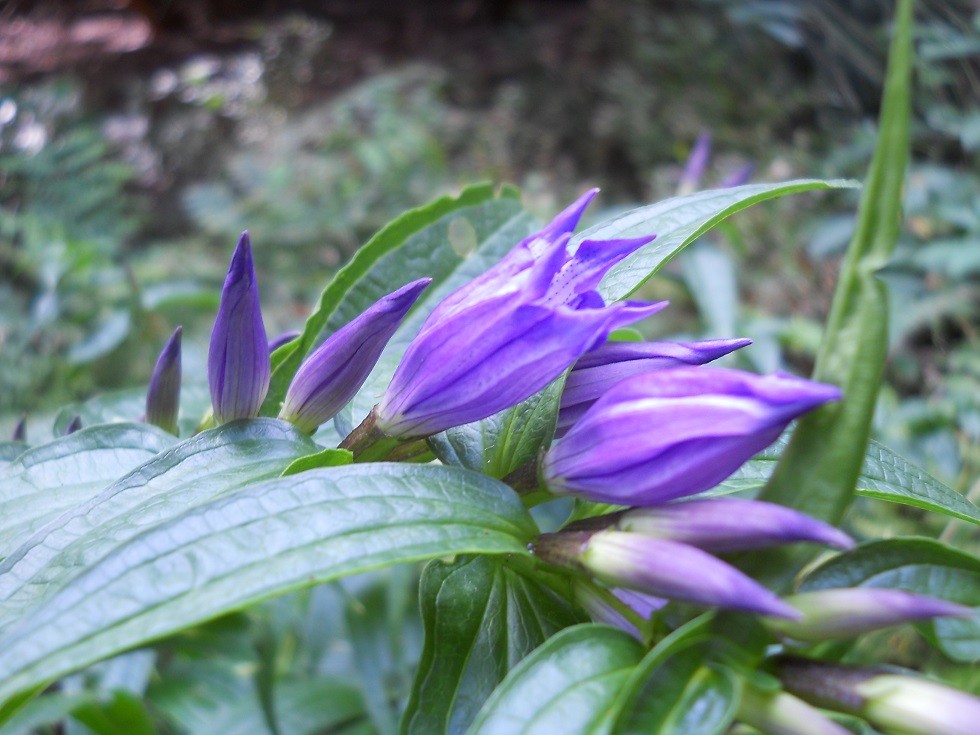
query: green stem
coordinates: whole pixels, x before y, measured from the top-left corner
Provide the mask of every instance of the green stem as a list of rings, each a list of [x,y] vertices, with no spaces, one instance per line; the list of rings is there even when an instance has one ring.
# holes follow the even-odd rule
[[[366,418],[340,443],[338,448],[351,451],[356,462],[384,461],[400,446],[406,443],[402,440],[391,436],[382,431],[377,425],[377,412],[373,408]]]

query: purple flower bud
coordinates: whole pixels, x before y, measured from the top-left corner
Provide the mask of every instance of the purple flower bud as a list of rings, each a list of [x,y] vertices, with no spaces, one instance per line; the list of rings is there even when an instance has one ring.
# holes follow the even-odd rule
[[[829,719],[812,706],[792,695],[782,691],[766,692],[746,684],[742,692],[737,719],[764,733],[777,733],[781,735],[851,735],[851,731]]]
[[[725,552],[755,549],[793,542],[807,542],[822,543],[845,549],[853,548],[854,542],[849,536],[836,528],[793,509],[767,502],[730,498],[713,498],[672,503],[654,507],[633,509],[620,514],[615,525],[620,530],[685,543],[710,552]]]
[[[803,613],[803,618],[797,621],[771,620],[769,626],[785,637],[800,641],[821,641],[831,639],[844,639],[882,628],[913,621],[946,616],[967,616],[973,613],[971,608],[939,599],[916,595],[902,590],[867,587],[827,589],[800,593],[784,599]]]
[[[700,365],[714,360],[751,343],[750,339],[732,339],[728,340],[709,340],[697,342],[609,342],[588,353],[578,360],[569,375],[564,386],[558,420],[558,434],[562,435],[599,398],[612,387],[628,377],[647,372],[689,365]]]
[[[680,543],[617,531],[544,534],[533,545],[534,554],[553,564],[577,566],[610,586],[631,589],[655,596],[713,606],[738,609],[774,616],[795,618],[801,615],[773,593],[733,567],[703,551]]]
[[[176,435],[178,431],[177,424],[181,383],[181,345],[182,327],[178,326],[171,336],[158,357],[150,379],[146,400],[145,421]]]
[[[64,437],[70,435],[76,432],[82,428],[82,421],[80,415],[75,415],[70,421],[67,425],[63,433]]]
[[[756,166],[754,162],[749,162],[739,167],[730,173],[720,184],[718,188],[730,188],[746,184],[750,179],[755,171]]]
[[[215,421],[220,424],[237,419],[256,417],[268,391],[270,376],[270,361],[268,344],[261,313],[259,296],[248,233],[243,232],[233,255],[222,291],[217,318],[212,332],[208,357],[208,377]]]
[[[579,199],[539,233],[519,243],[499,264],[446,297],[432,312],[405,353],[377,409],[377,428],[394,437],[409,438],[430,435],[451,427],[482,419],[517,403],[544,388],[579,357],[603,342],[610,331],[660,310],[666,304],[615,303],[607,306],[596,289],[606,270],[654,238],[650,237],[629,240],[583,241],[572,254],[568,248],[571,232],[595,190]]]
[[[860,716],[884,730],[900,732],[909,735],[974,735],[980,720],[980,699],[958,690],[919,677],[899,675],[888,671],[831,664],[794,658],[779,661],[777,674],[788,691],[815,705]]]
[[[613,387],[589,409],[560,442],[547,451],[541,473],[551,491],[582,496],[594,501],[625,505],[653,505],[706,490],[721,482],[752,456],[776,440],[790,421],[822,403],[841,398],[839,388],[779,373],[765,376],[726,369],[699,366],[671,369],[634,376]]]
[[[15,426],[12,435],[12,441],[17,442],[26,442],[26,422],[27,420],[26,415],[22,415]]]
[[[280,334],[268,342],[268,350],[270,354],[280,347],[292,341],[300,336],[301,332],[297,330],[290,330]]]
[[[711,153],[712,142],[710,134],[702,131],[691,150],[678,186],[678,194],[689,194],[697,190],[699,184],[707,168]]]
[[[318,426],[334,416],[357,392],[375,365],[382,351],[408,311],[432,279],[424,278],[415,281],[382,298],[357,317],[334,333],[302,363],[287,392],[280,417],[295,424],[300,430],[312,433]]]

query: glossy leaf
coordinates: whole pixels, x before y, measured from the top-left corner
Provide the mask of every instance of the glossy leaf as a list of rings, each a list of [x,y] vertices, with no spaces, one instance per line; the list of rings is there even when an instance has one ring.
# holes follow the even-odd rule
[[[919,626],[942,651],[955,660],[973,662],[980,660],[980,558],[928,538],[903,538],[878,541],[865,544],[855,550],[835,557],[815,569],[802,581],[801,590],[810,590],[854,586],[890,587],[949,600],[979,608],[970,618],[944,618]]]
[[[525,464],[535,459],[540,451],[549,445],[554,436],[564,376],[544,390],[513,407],[481,421],[452,428],[429,439],[429,445],[443,463],[466,467],[500,479]]]
[[[317,308],[308,318],[301,336],[274,352],[272,381],[265,408],[278,410],[289,383],[302,360],[325,336],[348,322],[393,288],[421,277],[430,277],[434,279],[422,298],[429,301],[428,306],[416,305],[415,312],[429,312],[435,305],[434,294],[437,290],[444,295],[494,263],[514,244],[530,232],[531,218],[524,213],[514,190],[506,188],[498,195],[488,183],[468,187],[457,197],[444,197],[400,216],[377,233],[359,250],[349,264],[339,271],[322,293]],[[390,378],[397,357],[383,374]],[[367,412],[355,412],[355,423],[360,421]],[[399,357],[405,345],[395,351]]]
[[[634,291],[661,268],[670,259],[688,245],[735,213],[764,201],[801,192],[853,187],[858,184],[852,181],[803,179],[789,182],[753,184],[730,188],[703,191],[688,195],[675,197],[632,210],[610,220],[595,225],[573,237],[573,244],[588,239],[614,239],[656,234],[655,240],[618,264],[604,278],[599,289],[604,297],[611,300],[623,299]]]
[[[469,735],[575,735],[609,732],[609,709],[619,691],[643,656],[643,648],[632,636],[620,630],[597,624],[583,624],[566,629],[543,644],[511,671],[484,706],[468,731]]]
[[[388,565],[457,553],[526,554],[526,543],[537,532],[533,521],[511,489],[494,480],[461,469],[436,466],[377,464],[316,469],[297,475],[256,482],[239,467],[216,467],[205,459],[172,463],[171,451],[132,474],[127,494],[113,485],[97,501],[47,527],[5,562],[0,573],[5,602],[0,614],[0,701],[95,661],[285,591]],[[238,431],[244,438],[238,453],[259,462],[252,472],[279,474],[291,458],[270,462],[264,442],[254,443],[256,431],[279,431],[282,442],[296,434],[279,421],[236,422],[196,438],[205,444],[223,431]],[[167,488],[161,497],[140,491],[146,488]]]
[[[781,460],[760,499],[788,505],[825,521],[837,523],[850,505],[866,449],[887,348],[887,300],[885,287],[875,273],[887,263],[898,239],[901,222],[902,190],[909,151],[910,87],[912,60],[912,2],[904,0],[898,3],[895,31],[890,52],[879,126],[879,136],[859,208],[858,224],[843,263],[814,370],[813,379],[841,386],[845,396],[841,402],[822,407],[801,419]],[[768,568],[768,581],[785,586],[796,568],[805,561],[805,553],[797,550],[755,559],[754,568]]]
[[[173,437],[159,429],[148,425],[117,423],[90,427],[23,452],[11,463],[0,468],[0,558],[7,556],[40,527],[67,510],[94,497],[112,482],[173,444]]]
[[[423,574],[420,595],[425,634],[424,648],[410,700],[403,719],[402,732],[416,735],[463,732],[496,686],[519,661],[556,632],[583,620],[565,600],[500,559],[480,556],[461,558],[451,563],[436,561],[430,563]]]
[[[325,467],[343,466],[352,463],[354,457],[350,451],[336,448],[327,448],[315,453],[304,456],[294,461],[282,472],[282,476],[287,476],[318,468]]]
[[[980,525],[980,509],[961,494],[945,485],[883,445],[872,440],[868,446],[856,487],[857,495],[919,508]],[[723,495],[738,492],[750,493],[765,486],[788,442],[783,438],[747,462],[735,473],[705,495]]]

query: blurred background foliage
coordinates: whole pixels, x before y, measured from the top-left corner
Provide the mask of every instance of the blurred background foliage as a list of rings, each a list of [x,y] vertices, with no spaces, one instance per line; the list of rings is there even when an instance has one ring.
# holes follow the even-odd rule
[[[175,324],[185,324],[185,382],[203,398],[203,355],[228,254],[241,228],[254,235],[269,334],[299,326],[328,277],[378,228],[405,209],[478,179],[518,183],[528,208],[544,218],[589,186],[601,185],[606,212],[672,196],[695,137],[710,130],[716,151],[701,186],[714,187],[748,163],[759,181],[800,176],[863,177],[871,154],[892,4],[884,0],[698,0],[694,2],[515,0],[390,4],[341,0],[255,2],[14,0],[0,10],[0,433],[27,411],[29,442],[43,442],[71,418],[54,410],[64,402],[117,391],[116,405],[134,412],[157,351]],[[293,733],[393,731],[395,712],[407,693],[420,635],[412,594],[415,570],[397,570],[340,586],[315,589],[241,613],[71,678],[30,727],[76,713],[65,732]],[[976,501],[980,490],[980,104],[980,12],[970,0],[919,0],[913,141],[902,242],[884,274],[891,292],[891,354],[874,429],[878,439]],[[809,371],[842,253],[853,228],[856,193],[787,198],[748,211],[688,251],[647,287],[649,297],[670,298],[674,306],[644,327],[649,337],[753,337],[755,344],[736,359],[752,369]],[[859,503],[850,525],[882,535],[919,530],[923,513]],[[896,663],[939,665],[911,635],[888,639]],[[948,540],[970,532],[955,523],[935,530]],[[37,35],[32,53],[18,55],[25,33]],[[135,38],[123,51],[105,39]],[[324,701],[349,701],[348,709],[323,708]]]

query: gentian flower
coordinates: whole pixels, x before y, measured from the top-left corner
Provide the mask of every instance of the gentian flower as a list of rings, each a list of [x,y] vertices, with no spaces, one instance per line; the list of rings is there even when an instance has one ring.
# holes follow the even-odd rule
[[[12,434],[12,441],[17,442],[26,442],[26,426],[27,420],[26,415],[22,415],[14,427]]]
[[[579,357],[603,342],[610,331],[660,310],[665,305],[623,302],[606,305],[596,288],[604,274],[620,260],[652,240],[653,236],[628,240],[584,241],[572,253],[568,248],[571,233],[595,190],[581,197],[540,232],[520,242],[499,264],[449,295],[431,312],[405,353],[375,413],[377,428],[388,435],[406,439],[426,436],[489,416],[524,400],[548,385]]]
[[[853,548],[854,542],[848,535],[834,527],[793,509],[772,503],[737,498],[713,498],[670,503],[648,508],[635,508],[613,515],[613,526],[619,530],[685,543],[709,552],[725,552],[749,550],[796,542],[822,543],[844,549]]]
[[[268,342],[268,350],[270,354],[280,347],[292,341],[300,336],[301,332],[297,330],[290,330],[280,334]]]
[[[584,355],[574,365],[566,380],[563,390],[557,426],[557,433],[560,437],[609,389],[626,378],[642,373],[687,365],[700,365],[714,360],[751,343],[750,339],[720,339],[695,342],[609,342]]]
[[[697,188],[707,168],[711,156],[712,140],[710,133],[705,131],[700,134],[690,152],[678,185],[678,193],[682,195],[694,192]]]
[[[212,332],[208,357],[208,378],[215,421],[220,424],[237,419],[257,417],[268,390],[271,370],[268,343],[261,313],[259,295],[248,233],[243,232],[233,255],[222,291],[217,318]]]
[[[572,588],[574,599],[589,615],[593,621],[616,627],[641,640],[643,637],[639,629],[616,607],[606,598],[601,595],[594,585],[573,581]],[[667,604],[667,600],[632,590],[615,587],[608,592],[637,614],[639,618],[646,620],[657,610]]]
[[[867,587],[825,589],[788,596],[784,600],[803,613],[803,618],[796,621],[770,620],[770,627],[785,637],[800,641],[818,641],[849,638],[878,629],[913,621],[946,616],[966,616],[972,613],[971,608],[935,598],[917,595],[902,590]]]
[[[289,387],[279,416],[297,426],[300,430],[310,433],[341,410],[363,384],[376,363],[382,351],[408,311],[432,279],[424,278],[415,281],[383,297],[356,318],[335,332],[303,362]]]
[[[594,532],[563,532],[540,535],[532,545],[533,553],[548,563],[579,568],[609,586],[635,590],[649,595],[713,606],[744,610],[779,617],[797,618],[801,615],[773,593],[733,567],[703,551],[681,543],[613,530]]]
[[[179,433],[177,424],[181,383],[181,344],[182,328],[178,326],[174,331],[158,357],[150,378],[146,399],[145,418],[146,422],[159,427],[173,434]]]
[[[914,735],[974,735],[980,722],[980,699],[958,690],[922,678],[897,674],[890,670],[847,666],[787,657],[779,662],[777,674],[788,691],[815,705],[856,715],[885,730]]]
[[[838,388],[779,373],[763,376],[733,370],[700,366],[671,369],[635,376],[615,385],[585,413],[560,442],[547,452],[542,463],[542,478],[552,492],[578,495],[595,501],[624,505],[657,505],[671,499],[704,491],[721,482],[752,456],[776,440],[790,421],[811,409],[841,396]]]

